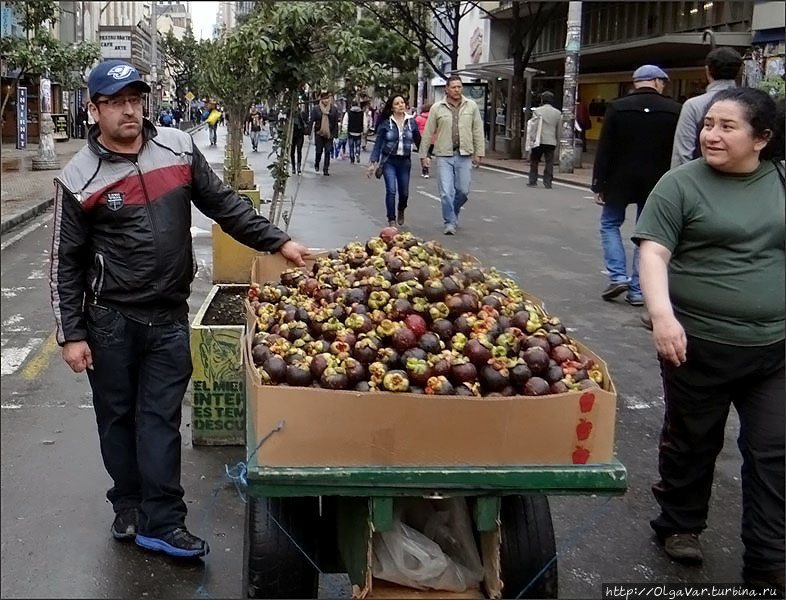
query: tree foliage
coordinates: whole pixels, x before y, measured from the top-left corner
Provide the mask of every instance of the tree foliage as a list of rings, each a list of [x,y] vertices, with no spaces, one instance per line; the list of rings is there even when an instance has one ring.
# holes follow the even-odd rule
[[[199,51],[200,42],[195,39],[190,21],[187,26],[182,39],[178,39],[171,29],[164,35],[161,46],[165,64],[175,83],[175,94],[177,98],[182,99],[188,90],[199,96],[199,88],[196,74],[198,62],[197,58]]]
[[[3,112],[10,96],[15,93],[20,80],[29,75],[41,75],[48,76],[62,85],[64,89],[73,89],[84,85],[84,71],[101,57],[100,48],[93,42],[84,42],[78,45],[65,44],[56,39],[49,30],[59,19],[60,10],[57,2],[46,0],[27,0],[7,2],[25,31],[25,37],[16,37],[6,36],[0,39],[0,56],[10,71],[18,70],[13,87],[8,89],[3,98],[1,112]]]

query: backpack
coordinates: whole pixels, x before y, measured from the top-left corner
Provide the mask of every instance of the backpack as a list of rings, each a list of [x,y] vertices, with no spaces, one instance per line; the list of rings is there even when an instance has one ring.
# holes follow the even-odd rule
[[[171,125],[173,120],[172,115],[173,114],[166,112],[162,117],[162,121],[163,125],[167,126]]]

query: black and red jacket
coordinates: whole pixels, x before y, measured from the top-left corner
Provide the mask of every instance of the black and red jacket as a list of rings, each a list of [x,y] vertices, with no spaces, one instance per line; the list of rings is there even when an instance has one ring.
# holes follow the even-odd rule
[[[188,313],[187,299],[197,266],[191,239],[191,202],[238,241],[259,251],[274,251],[291,238],[261,216],[232,189],[224,185],[212,170],[189,134],[173,128],[156,128],[146,119],[143,124],[143,145],[135,161],[108,150],[97,141],[99,127],[91,128],[87,144],[68,164],[55,180],[55,201],[51,258],[50,283],[58,344],[87,339],[84,304],[90,302],[118,310],[127,317],[149,324],[168,323]]]

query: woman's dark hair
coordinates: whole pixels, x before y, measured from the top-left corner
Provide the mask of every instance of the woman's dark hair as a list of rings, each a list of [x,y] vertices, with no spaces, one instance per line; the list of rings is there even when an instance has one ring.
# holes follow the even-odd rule
[[[722,90],[716,93],[712,100],[711,107],[718,102],[726,100],[734,102],[741,106],[744,118],[751,125],[754,137],[765,137],[768,129],[770,133],[768,144],[760,153],[760,159],[767,160],[783,156],[783,102],[780,103],[780,119],[777,115],[779,109],[775,101],[764,91],[752,88],[741,87]]]
[[[400,93],[393,93],[387,100],[385,104],[380,113],[379,122],[384,122],[389,119],[392,113],[392,106],[394,101],[397,97],[401,97],[406,104],[407,101],[406,96]]]
[[[434,103],[428,102],[422,106],[421,114],[422,113],[424,113],[429,112],[433,104]]]

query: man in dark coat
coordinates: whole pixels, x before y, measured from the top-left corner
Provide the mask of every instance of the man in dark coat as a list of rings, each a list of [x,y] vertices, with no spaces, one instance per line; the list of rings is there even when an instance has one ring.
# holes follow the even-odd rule
[[[625,218],[626,207],[630,204],[637,204],[637,219],[651,190],[662,175],[669,170],[672,145],[681,106],[677,101],[661,95],[669,76],[656,65],[643,65],[633,73],[634,91],[608,104],[604,118],[594,165],[592,185],[596,203],[602,206],[600,229],[604,260],[610,282],[601,295],[607,302],[627,291],[626,301],[633,306],[643,306],[644,302],[639,282],[639,262],[638,247],[634,247],[633,260],[630,277],[628,275],[626,255],[620,231]]]
[[[323,91],[320,95],[320,101],[312,108],[310,120],[313,129],[315,144],[315,172],[319,172],[320,163],[323,151],[325,156],[323,170],[323,175],[328,176],[329,174],[330,157],[333,146],[333,140],[338,136],[338,111],[335,105],[331,101],[331,94],[327,91]]]

